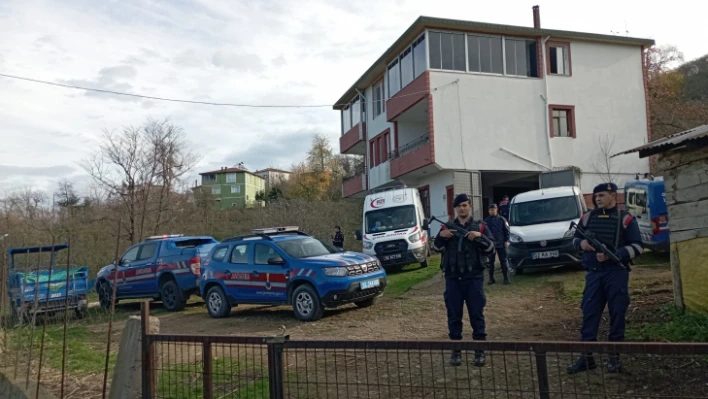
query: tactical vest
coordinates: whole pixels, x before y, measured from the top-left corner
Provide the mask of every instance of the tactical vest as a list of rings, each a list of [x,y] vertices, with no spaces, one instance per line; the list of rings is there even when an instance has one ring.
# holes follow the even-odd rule
[[[588,231],[592,232],[604,243],[614,248],[619,248],[626,245],[623,232],[623,218],[627,215],[626,212],[616,209],[607,211],[604,214],[602,209],[593,210],[590,214],[588,220],[584,220],[583,223]]]
[[[479,275],[483,274],[488,262],[487,257],[482,255],[476,245],[471,241],[465,238],[463,239],[462,252],[458,251],[458,242],[459,238],[454,236],[446,241],[445,246],[441,261],[441,268],[447,277],[461,277]],[[480,231],[481,222],[473,222],[464,227],[467,231]],[[460,225],[456,219],[454,223]]]

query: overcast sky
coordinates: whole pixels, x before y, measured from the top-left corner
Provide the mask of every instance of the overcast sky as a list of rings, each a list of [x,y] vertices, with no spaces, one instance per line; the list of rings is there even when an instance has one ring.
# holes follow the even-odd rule
[[[706,7],[699,2],[617,1],[573,2],[565,0],[487,2],[451,0],[252,0],[248,1],[186,0],[44,0],[1,0],[0,5],[0,73],[153,96],[219,102],[258,104],[332,104],[393,42],[420,15],[532,26],[532,5],[540,4],[542,27],[609,34],[613,31],[637,37],[654,38],[658,44],[676,44],[689,60],[708,52],[698,28],[703,25]],[[202,156],[197,172],[243,162],[252,170],[269,166],[285,168],[304,158],[313,132],[330,136],[333,148],[338,152],[339,116],[330,106],[311,109],[256,109],[183,104],[114,96],[0,78],[0,192],[28,187],[53,191],[61,178],[68,178],[83,188],[90,180],[77,164],[95,150],[101,130],[141,124],[147,117],[168,118],[185,129],[195,151]]]

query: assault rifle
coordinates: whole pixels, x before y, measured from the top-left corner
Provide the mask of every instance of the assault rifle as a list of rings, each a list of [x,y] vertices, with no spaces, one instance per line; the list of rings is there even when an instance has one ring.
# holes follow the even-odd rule
[[[445,222],[439,219],[432,215],[429,222],[436,221],[444,225],[451,230],[455,230],[453,234],[458,240],[458,251],[462,252],[462,247],[463,241],[466,237],[469,232],[465,229],[453,223],[449,222]],[[490,239],[482,234],[481,238],[477,238],[473,241],[478,241],[484,242],[488,244],[492,243]]]
[[[575,222],[571,221],[569,229],[571,230],[575,229],[596,251],[603,253],[609,257],[612,261],[630,270],[629,265],[624,264],[612,246],[606,244],[593,233],[586,230]]]

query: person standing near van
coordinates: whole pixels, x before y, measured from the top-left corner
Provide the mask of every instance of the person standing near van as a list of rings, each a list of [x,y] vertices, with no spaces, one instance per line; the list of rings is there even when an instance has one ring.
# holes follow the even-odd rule
[[[504,195],[502,200],[499,205],[499,212],[507,221],[509,218],[509,197],[508,195]]]
[[[617,208],[617,186],[613,183],[602,183],[593,189],[593,198],[596,208],[584,214],[579,222],[587,231],[595,234],[599,240],[614,247],[623,264],[616,263],[595,248],[576,231],[573,243],[576,248],[583,251],[582,262],[587,272],[581,307],[583,314],[582,326],[580,331],[581,341],[597,341],[598,330],[606,304],[610,315],[610,330],[607,339],[612,342],[625,341],[625,315],[630,302],[628,290],[629,271],[626,265],[634,258],[642,253],[643,247],[639,227],[635,218],[626,211]],[[566,369],[569,374],[595,369],[597,365],[591,353],[585,353],[573,364]],[[607,369],[609,373],[620,373],[621,366],[618,354],[610,354]]]
[[[344,243],[344,238],[343,234],[339,225],[337,225],[336,227],[335,225],[336,231],[333,237],[332,236],[333,242],[333,246],[337,247],[338,248],[343,249]]]
[[[507,255],[507,248],[510,244],[510,228],[506,218],[498,214],[498,208],[496,204],[492,203],[489,207],[489,215],[485,220],[485,224],[488,226],[491,233],[494,238],[496,253],[491,255],[489,261],[489,279],[488,284],[493,284],[496,282],[494,276],[495,256],[499,259],[500,264],[504,279],[502,284],[506,285],[510,284],[508,277],[509,263]]]
[[[462,321],[464,305],[466,304],[473,332],[473,340],[486,340],[486,328],[483,310],[486,304],[486,298],[484,292],[484,270],[489,257],[494,254],[495,248],[492,234],[483,222],[474,222],[471,215],[472,211],[471,202],[467,194],[459,194],[453,202],[457,217],[451,223],[469,232],[463,240],[460,251],[458,241],[454,234],[457,230],[447,229],[444,224],[434,241],[434,250],[442,252],[441,267],[444,274],[445,284],[444,300],[446,305],[449,334],[450,340],[462,340]],[[486,362],[484,351],[475,351],[474,365],[481,368]],[[458,366],[462,364],[460,351],[453,351],[450,360],[451,365]]]

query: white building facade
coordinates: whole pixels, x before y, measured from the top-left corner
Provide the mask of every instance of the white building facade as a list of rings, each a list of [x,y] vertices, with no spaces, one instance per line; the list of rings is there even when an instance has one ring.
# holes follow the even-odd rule
[[[542,29],[538,8],[534,7],[534,28],[420,17],[398,40],[342,97],[334,108],[342,112],[341,153],[364,155],[366,166],[364,173],[344,181],[344,197],[364,197],[367,191],[401,181],[420,190],[429,215],[444,216],[452,212],[452,197],[464,191],[473,197],[475,217],[485,217],[487,204],[500,201],[501,197],[555,184],[577,184],[588,195],[597,183],[611,179],[621,186],[636,175],[649,172],[649,160],[629,157],[608,158],[612,151],[645,144],[649,137],[644,50],[653,44],[653,40]]]

